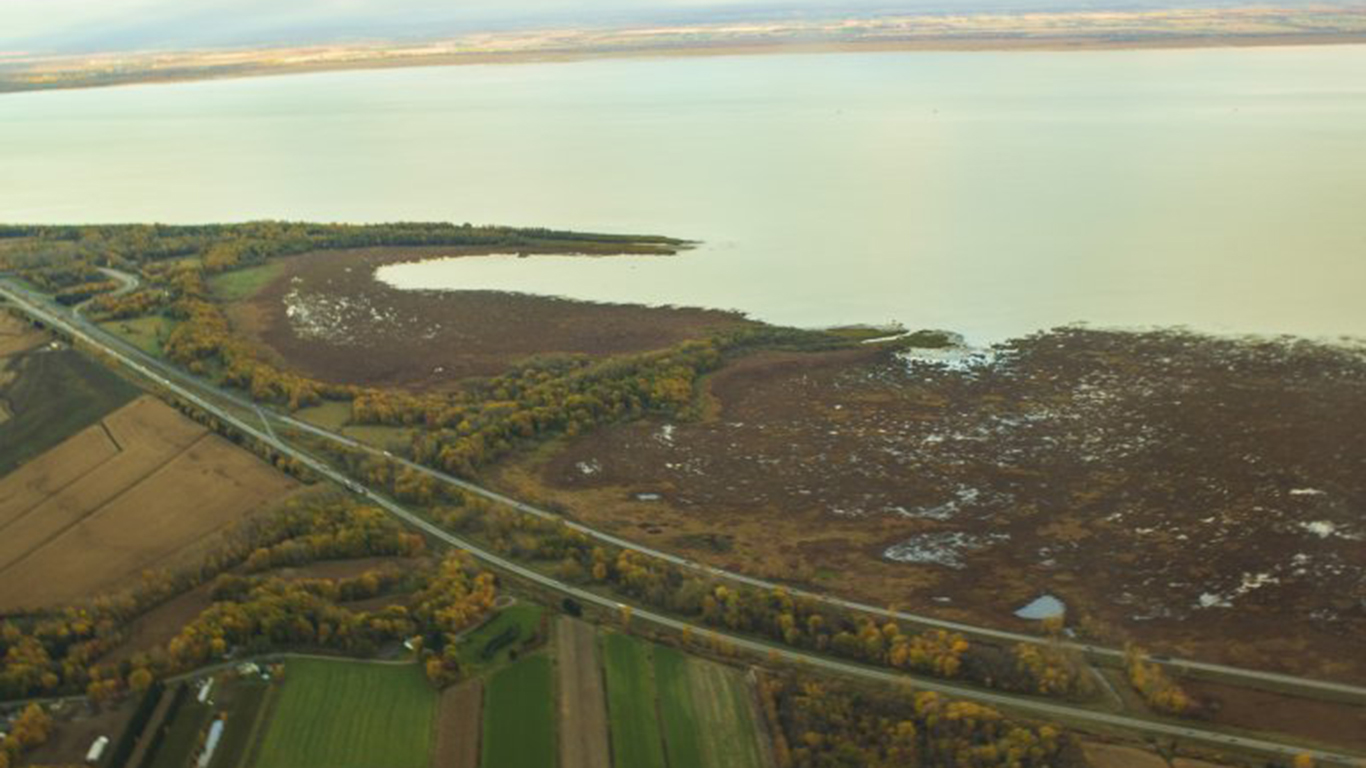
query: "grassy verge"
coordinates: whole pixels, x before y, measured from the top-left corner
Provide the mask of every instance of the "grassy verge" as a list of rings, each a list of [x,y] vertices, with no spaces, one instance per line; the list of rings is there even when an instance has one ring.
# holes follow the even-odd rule
[[[351,414],[351,406],[349,402],[328,401],[321,404],[300,409],[294,415],[301,420],[330,431],[339,431],[349,423]]]
[[[18,377],[0,393],[13,417],[0,424],[0,476],[10,472],[20,464],[37,456],[141,394],[135,387],[76,351],[40,349],[25,354],[10,364],[17,367]]]
[[[459,649],[461,662],[469,669],[496,667],[510,660],[515,651],[520,651],[538,632],[544,610],[541,606],[529,603],[520,602],[501,611],[497,615],[463,638]]]
[[[604,661],[606,672],[609,716],[614,764],[636,768],[666,768],[663,740],[656,705],[655,681],[652,672],[650,644],[632,637],[615,633],[607,635],[604,641]]]
[[[493,675],[486,690],[484,713],[482,765],[486,768],[553,768],[556,763],[556,746],[552,670],[549,658],[542,653],[525,657]]]
[[[414,430],[410,428],[380,425],[350,425],[351,406],[349,402],[331,401],[299,410],[294,416],[316,426],[345,435],[368,445],[391,451],[402,451],[411,446]]]
[[[162,343],[176,326],[176,322],[162,315],[148,315],[140,317],[126,319],[106,321],[99,324],[101,328],[135,346],[145,353],[158,357],[162,355]]]
[[[253,296],[282,273],[283,264],[278,262],[268,262],[262,265],[224,272],[211,276],[208,280],[208,286],[213,295],[222,301],[231,302],[244,300]]]
[[[290,660],[254,768],[305,768],[312,765],[333,768],[427,768],[430,761],[437,696],[417,665],[396,665],[308,659]]]

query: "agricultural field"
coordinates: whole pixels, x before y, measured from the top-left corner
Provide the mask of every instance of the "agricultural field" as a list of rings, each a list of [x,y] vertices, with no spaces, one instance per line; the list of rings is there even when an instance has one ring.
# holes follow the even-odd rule
[[[655,679],[669,765],[726,768],[763,768],[766,764],[748,684],[739,670],[687,655],[671,647],[656,645],[653,649]]]
[[[421,389],[451,389],[466,377],[497,375],[518,361],[537,356],[564,354],[608,355],[666,348],[689,338],[705,337],[713,330],[747,323],[737,314],[719,311],[585,303],[526,295],[491,292],[402,291],[372,278],[376,267],[396,262],[487,253],[487,248],[425,247],[325,251],[282,259],[278,276],[246,298],[231,302],[228,310],[235,328],[295,371],[325,381]],[[573,251],[592,250],[593,244],[575,243]],[[252,283],[261,277],[255,273],[241,281]],[[609,250],[617,253],[627,247],[616,243]],[[235,273],[225,273],[214,280],[230,280]],[[550,252],[543,248],[523,248],[525,252]]]
[[[416,664],[375,663],[296,658],[286,663],[284,681],[272,696],[270,718],[253,768],[376,768],[428,768],[431,761],[437,694]]]
[[[607,707],[596,627],[582,620],[564,616],[559,619],[556,629],[556,660],[561,738],[559,744],[560,768],[593,768],[610,764],[611,756],[608,734]]]
[[[556,764],[556,734],[553,669],[551,659],[542,653],[526,656],[493,674],[486,686],[484,704],[482,768],[553,768]]]
[[[438,709],[433,768],[478,768],[480,759],[484,688],[482,679],[475,678],[449,687],[442,692]]]
[[[651,648],[648,643],[628,635],[612,633],[604,637],[603,648],[613,760],[616,765],[638,766],[642,768],[664,768],[666,763],[658,709],[656,705],[657,696],[651,662]]]
[[[612,633],[605,636],[603,644],[614,765],[694,766],[698,768],[763,768],[767,762],[749,689],[741,671],[626,635]]]
[[[0,613],[74,602],[137,582],[145,570],[165,566],[207,546],[215,533],[281,499],[297,487],[295,481],[155,399],[142,396],[0,479]],[[80,553],[81,568],[70,568],[72,553]]]
[[[1030,630],[1015,611],[1046,592],[1064,602],[1070,623],[1107,643],[1137,642],[1157,652],[1332,679],[1366,681],[1366,660],[1357,647],[1366,626],[1366,552],[1360,508],[1366,497],[1366,356],[1357,348],[1290,340],[1244,340],[1175,332],[1122,333],[1074,329],[1055,330],[981,351],[870,348],[811,354],[768,352],[739,359],[708,378],[709,416],[695,422],[646,421],[617,425],[569,439],[503,469],[497,482],[509,494],[562,506],[585,523],[719,566],[785,580],[858,599],[980,624]]]
[[[0,311],[0,477],[10,472],[131,400],[139,392],[136,388],[84,355],[63,346],[55,349],[47,345],[49,336]]]
[[[34,327],[26,321],[14,316],[5,311],[0,311],[0,359],[24,352],[43,343],[49,339],[47,333]]]

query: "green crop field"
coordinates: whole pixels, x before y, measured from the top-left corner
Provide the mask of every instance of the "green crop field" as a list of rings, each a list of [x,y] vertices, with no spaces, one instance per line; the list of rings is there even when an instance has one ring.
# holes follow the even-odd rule
[[[459,650],[461,662],[469,667],[475,668],[496,666],[507,661],[513,650],[521,649],[526,642],[534,637],[542,618],[543,610],[540,606],[524,602],[520,602],[499,612],[496,616],[467,635],[460,642]]]
[[[687,657],[669,648],[656,647],[656,673],[659,677],[660,705],[666,730],[670,765],[727,768],[760,768],[765,765],[747,683],[739,670],[696,657]]]
[[[694,710],[689,671],[689,659],[681,652],[665,646],[655,646],[654,651],[654,667],[660,712],[664,733],[669,766],[703,766],[702,745],[708,738]]]
[[[556,764],[556,740],[552,669],[551,661],[545,654],[535,654],[523,658],[493,675],[486,688],[484,710],[482,764],[485,768],[553,768]]]
[[[10,359],[9,364],[17,376],[0,394],[12,417],[0,424],[0,475],[10,472],[20,464],[42,453],[139,395],[138,389],[94,361],[75,351],[40,349]]]
[[[651,645],[630,636],[612,633],[606,636],[604,643],[604,660],[606,675],[610,729],[614,764],[636,768],[662,768],[666,765],[662,736],[656,706],[656,692],[651,660]]]
[[[282,273],[283,264],[276,262],[269,262],[263,265],[219,273],[209,278],[208,287],[215,297],[228,302],[240,301],[251,297]]]
[[[306,659],[288,661],[284,680],[276,698],[255,768],[428,768],[431,758],[432,736],[437,696],[418,666]]]

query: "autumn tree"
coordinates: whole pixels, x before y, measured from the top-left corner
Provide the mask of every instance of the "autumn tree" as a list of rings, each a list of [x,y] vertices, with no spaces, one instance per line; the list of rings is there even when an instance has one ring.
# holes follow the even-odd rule
[[[1161,712],[1178,715],[1188,712],[1192,705],[1192,701],[1186,692],[1174,681],[1168,677],[1160,665],[1150,662],[1143,650],[1135,646],[1126,646],[1125,663],[1127,676],[1133,688],[1141,694],[1148,705]]]

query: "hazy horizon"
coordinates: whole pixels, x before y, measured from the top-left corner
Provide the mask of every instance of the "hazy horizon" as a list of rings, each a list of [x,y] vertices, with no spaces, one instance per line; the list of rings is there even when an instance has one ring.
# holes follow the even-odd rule
[[[750,0],[660,0],[645,9],[627,0],[517,0],[510,2],[475,0],[455,6],[436,0],[302,0],[283,6],[271,0],[206,0],[192,4],[168,0],[6,0],[0,4],[0,53],[50,54],[340,42],[367,39],[418,39],[485,31],[583,25],[605,26],[650,23],[696,23],[755,18],[910,13],[1230,7],[1261,4],[1228,0],[924,0],[830,2],[826,0],[785,0],[781,2],[754,2]],[[1279,0],[1276,5],[1309,5],[1312,0]],[[1363,5],[1353,0],[1339,5]]]

